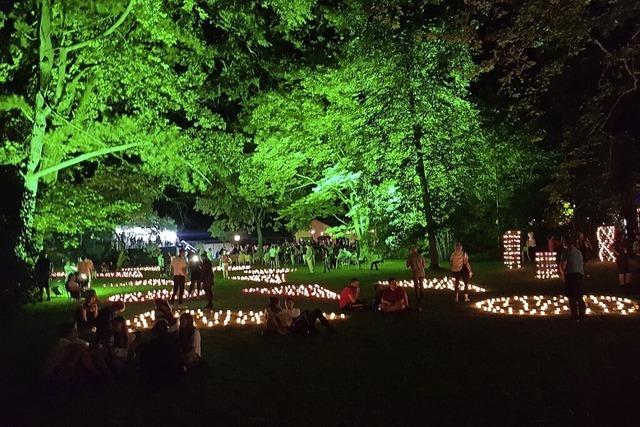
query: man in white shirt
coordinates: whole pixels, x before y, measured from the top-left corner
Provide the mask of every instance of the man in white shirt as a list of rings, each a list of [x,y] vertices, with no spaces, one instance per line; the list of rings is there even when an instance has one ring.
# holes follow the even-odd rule
[[[181,305],[183,302],[183,297],[185,286],[187,271],[187,263],[184,257],[185,253],[184,249],[180,249],[179,255],[172,258],[171,262],[171,266],[173,277],[173,283],[174,283],[172,296],[171,301],[172,305],[175,301],[176,294],[178,293],[178,303]]]

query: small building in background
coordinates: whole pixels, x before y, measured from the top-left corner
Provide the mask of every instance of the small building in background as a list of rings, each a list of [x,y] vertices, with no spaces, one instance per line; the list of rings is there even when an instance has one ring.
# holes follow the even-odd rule
[[[295,233],[295,240],[308,239],[312,239],[314,240],[330,238],[329,234],[327,232],[329,225],[314,218],[309,225],[308,229],[304,230],[300,230]]]

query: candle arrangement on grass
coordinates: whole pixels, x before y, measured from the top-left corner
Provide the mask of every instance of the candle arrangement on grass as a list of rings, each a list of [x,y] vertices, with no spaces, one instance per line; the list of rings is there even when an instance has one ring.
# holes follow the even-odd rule
[[[161,271],[161,270],[160,266],[154,265],[156,266],[147,266],[129,267],[125,267],[118,270],[121,271],[125,271],[129,272],[140,271],[156,272]]]
[[[126,287],[149,286],[173,286],[173,281],[168,279],[162,279],[156,278],[154,279],[144,279],[122,282],[110,283],[106,283],[102,286],[107,287]],[[186,286],[190,285],[188,281],[185,285]]]
[[[503,236],[503,245],[504,249],[503,258],[504,265],[509,269],[520,268],[521,266],[521,255],[520,251],[521,231],[517,230],[510,230],[505,232]]]
[[[492,298],[475,303],[476,308],[489,313],[512,315],[541,316],[566,315],[570,314],[570,309],[568,305],[568,299],[563,296],[550,296],[538,295],[536,296],[519,296]],[[638,312],[638,304],[629,298],[610,296],[585,295],[586,311],[586,315],[630,315]]]
[[[176,310],[173,317],[178,318],[182,312],[188,312],[193,316],[195,325],[200,329],[233,326],[260,325],[265,322],[265,316],[264,311],[220,310],[213,312],[199,310],[186,310],[182,311]],[[155,311],[148,311],[134,317],[126,322],[129,331],[150,329],[155,321]],[[339,320],[347,318],[344,314],[324,313],[327,318],[331,320]]]
[[[278,269],[257,269],[243,270],[241,275],[235,275],[228,277],[232,280],[247,281],[271,284],[280,284],[286,282],[286,274],[295,270],[286,268],[280,268]]]
[[[251,270],[253,268],[249,265],[231,265],[228,267],[228,271],[232,272],[239,271]],[[213,267],[213,271],[215,272],[217,271],[222,272],[223,268],[220,264],[220,266]]]
[[[169,300],[172,295],[172,290],[166,289],[155,289],[144,292],[137,292],[122,294],[116,294],[108,297],[108,301],[122,301],[126,303],[130,303],[152,301],[158,298]],[[194,290],[193,294],[186,292],[184,294],[184,299],[191,299],[205,296],[205,292],[202,290]]]
[[[96,278],[132,278],[134,279],[143,278],[143,273],[139,270],[129,270],[125,271],[105,272],[100,272],[96,273]]]
[[[559,274],[558,267],[556,259],[556,252],[537,252],[535,262],[536,260],[536,279],[550,279],[559,278]]]
[[[339,299],[339,295],[336,293],[317,284],[311,285],[286,285],[270,287],[259,287],[245,288],[241,291],[245,294],[255,294],[269,296],[297,297],[308,298],[334,300]]]
[[[435,278],[425,279],[423,282],[423,289],[428,290],[432,290],[443,291],[441,290],[455,291],[455,279],[452,277],[446,277],[442,278]],[[401,287],[414,288],[413,280],[397,280],[399,286]],[[480,293],[482,292],[486,292],[486,289],[476,285],[469,284],[468,289],[471,291]],[[388,286],[388,281],[379,281],[378,284]],[[460,289],[464,288],[464,284],[460,281],[459,288]]]

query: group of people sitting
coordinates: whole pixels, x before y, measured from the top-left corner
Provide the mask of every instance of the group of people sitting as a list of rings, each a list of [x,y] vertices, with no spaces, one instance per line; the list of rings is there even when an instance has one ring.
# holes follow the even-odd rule
[[[151,380],[159,380],[171,378],[194,367],[199,363],[201,355],[201,335],[195,327],[193,317],[185,311],[176,319],[166,300],[160,299],[155,300],[155,322],[147,340],[140,340],[140,336],[129,331],[125,319],[120,315],[127,307],[120,301],[100,307],[95,292],[88,291],[76,316],[75,321],[62,324],[59,333],[59,337],[45,363],[44,376],[50,382],[56,384],[70,384],[98,380],[107,380],[116,375],[130,372],[139,366]]]
[[[375,285],[375,296],[369,305],[360,298],[360,281],[355,277],[341,292],[339,298],[339,306],[341,310],[348,311],[362,311],[369,308],[373,311],[378,311],[386,313],[402,312],[409,309],[409,301],[407,293],[404,288],[400,287],[397,280],[393,278],[388,279],[388,285],[384,285],[379,283]]]

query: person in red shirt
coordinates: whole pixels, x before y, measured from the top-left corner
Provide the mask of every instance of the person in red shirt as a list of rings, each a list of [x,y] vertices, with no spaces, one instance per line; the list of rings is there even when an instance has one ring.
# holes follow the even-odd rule
[[[350,281],[349,285],[342,290],[340,294],[339,301],[339,305],[340,309],[345,310],[361,310],[364,308],[364,304],[359,300],[360,290],[360,284],[358,279],[355,278]]]
[[[408,308],[408,297],[406,292],[403,288],[399,287],[397,281],[393,278],[389,278],[389,287],[382,292],[382,299],[379,308],[381,312],[389,313],[394,312],[401,312]]]

